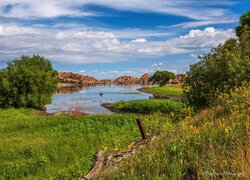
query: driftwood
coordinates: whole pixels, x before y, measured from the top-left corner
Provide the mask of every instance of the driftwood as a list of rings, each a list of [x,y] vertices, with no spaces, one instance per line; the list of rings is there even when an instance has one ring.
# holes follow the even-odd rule
[[[138,125],[139,129],[141,133],[142,139],[134,142],[128,146],[128,148],[116,153],[112,154],[109,155],[107,159],[105,159],[104,152],[105,151],[100,150],[97,154],[96,158],[96,162],[92,169],[84,178],[85,179],[93,179],[97,177],[99,176],[97,175],[104,175],[109,172],[110,169],[114,170],[118,168],[118,164],[129,156],[133,155],[143,146],[144,146],[150,142],[151,141],[147,138],[148,136],[145,131],[142,123],[140,119],[138,118],[137,117],[136,121]]]
[[[100,150],[97,154],[96,157],[96,161],[94,166],[90,172],[83,178],[87,180],[90,179],[91,179],[98,176],[100,170],[102,169],[104,161],[104,151]]]

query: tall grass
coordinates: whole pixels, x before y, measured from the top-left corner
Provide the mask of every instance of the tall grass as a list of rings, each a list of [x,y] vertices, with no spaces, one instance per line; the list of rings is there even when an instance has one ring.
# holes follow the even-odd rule
[[[229,94],[219,94],[217,106],[212,109],[207,109],[202,111],[193,117],[187,116],[181,123],[168,126],[164,132],[160,134],[157,138],[135,155],[119,165],[119,171],[112,171],[104,176],[107,179],[158,179],[180,179],[184,178],[195,179],[216,179],[218,178],[233,179],[241,178],[250,179],[250,85],[244,85],[246,86],[237,88]]]

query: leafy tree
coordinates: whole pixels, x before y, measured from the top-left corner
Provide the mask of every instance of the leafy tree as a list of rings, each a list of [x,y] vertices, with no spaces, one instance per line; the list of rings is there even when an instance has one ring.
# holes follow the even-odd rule
[[[187,77],[184,83],[184,89],[185,87],[184,95],[186,100],[189,104],[199,108],[207,106],[215,100],[217,92],[224,93],[228,93],[232,89],[236,87],[241,85],[244,81],[249,82],[250,80],[250,11],[246,12],[248,13],[242,15],[240,19],[240,25],[236,29],[236,31],[238,38],[232,39],[227,40],[224,44],[217,47],[211,50],[211,52],[206,55],[200,56],[200,62],[190,66],[190,70],[187,74]]]
[[[216,48],[212,49],[210,53],[206,55],[200,56],[201,61],[191,66],[184,84],[185,92],[184,90],[185,97],[188,103],[198,108],[208,106],[210,102],[214,100],[216,95],[217,91],[222,92],[227,92],[234,87],[240,85],[244,81],[250,81],[250,57],[245,54],[240,43],[235,39],[228,39],[224,45],[220,45]]]
[[[7,68],[0,70],[0,107],[3,108],[13,107],[18,108],[24,107],[25,108],[43,108],[46,104],[51,102],[51,98],[57,87],[57,81],[56,77],[57,72],[52,68],[51,62],[47,59],[38,55],[34,55],[32,56],[23,56],[18,59],[12,61],[7,64]]]
[[[169,80],[175,78],[175,74],[171,72],[167,71],[157,71],[150,79],[151,82],[152,80],[153,84],[157,84],[156,83],[160,85],[161,86],[163,86],[167,84]]]
[[[243,14],[240,18],[240,22],[239,26],[236,27],[236,34],[239,38],[244,31],[249,31],[250,29],[250,10],[248,11],[246,12],[248,13]]]

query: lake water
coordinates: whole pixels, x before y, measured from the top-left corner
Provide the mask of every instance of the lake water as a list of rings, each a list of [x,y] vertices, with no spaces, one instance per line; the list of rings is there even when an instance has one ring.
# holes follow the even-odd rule
[[[141,92],[137,90],[142,86],[91,86],[89,87],[84,87],[73,93],[57,94],[53,95],[53,99],[51,104],[46,105],[47,111],[49,113],[53,113],[63,111],[69,111],[80,110],[85,113],[96,114],[111,113],[109,110],[101,106],[101,104],[106,103],[113,103],[122,100],[128,101],[132,100],[143,99],[149,99],[152,95]]]

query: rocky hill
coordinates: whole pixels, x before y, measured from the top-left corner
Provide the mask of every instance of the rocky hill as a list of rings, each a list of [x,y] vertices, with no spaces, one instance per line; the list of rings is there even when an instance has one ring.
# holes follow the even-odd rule
[[[119,77],[113,81],[114,84],[119,85],[150,85],[150,84],[149,80],[150,76],[149,74],[145,74],[140,78],[139,78],[132,76],[123,76]]]
[[[113,81],[107,79],[101,80],[97,80],[96,78],[88,76],[84,76],[76,73],[68,72],[59,72],[57,78],[58,76],[59,82],[59,87],[67,87],[78,86],[82,86],[87,85],[85,86],[94,85],[109,85],[113,84],[120,85],[140,85],[144,86],[151,85],[151,84],[150,80],[149,82],[150,76],[148,73],[144,74],[139,78],[132,76],[123,76],[119,77]],[[176,84],[180,83],[184,80],[185,76],[184,74],[177,74],[175,78],[176,79],[172,79],[167,83],[172,84]]]
[[[149,74],[145,74],[140,78],[135,77],[131,76],[123,76],[118,78],[113,81],[107,79],[101,80],[97,80],[96,78],[88,76],[84,76],[76,73],[68,72],[59,72],[57,76],[57,77],[59,81],[59,87],[65,87],[89,85],[109,85],[113,84],[120,85],[150,85],[150,84],[149,80],[150,76]]]
[[[58,77],[60,83],[69,84],[73,84],[81,86],[82,85],[109,85],[113,82],[110,80],[97,80],[96,78],[88,76],[84,76],[76,73],[68,72],[59,72],[57,76],[57,79]]]

